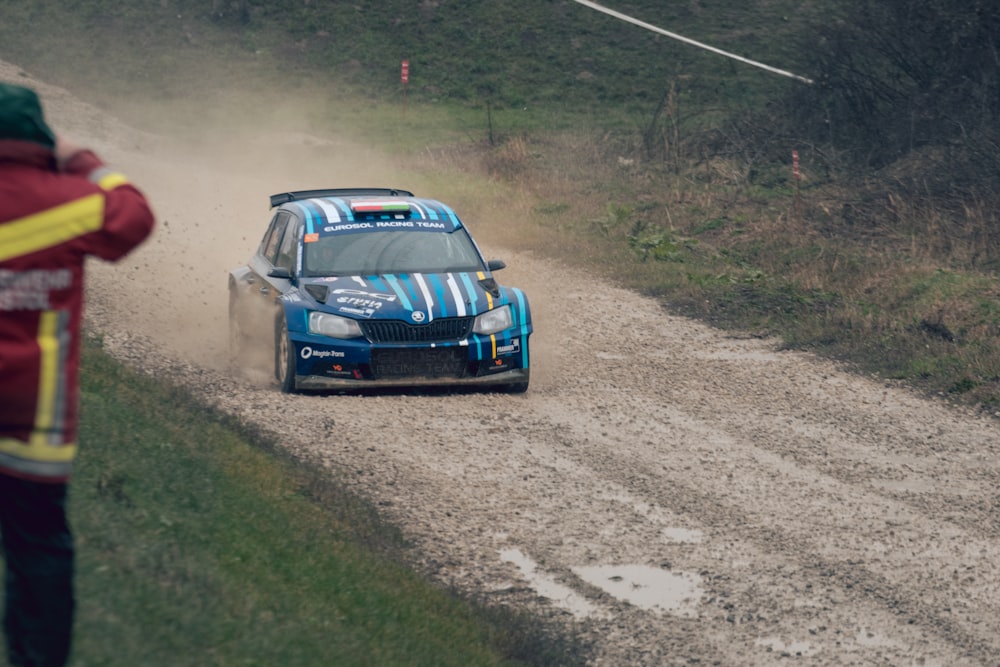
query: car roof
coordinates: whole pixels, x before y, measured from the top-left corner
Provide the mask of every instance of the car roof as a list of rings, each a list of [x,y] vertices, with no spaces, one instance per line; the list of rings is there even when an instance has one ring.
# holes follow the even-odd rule
[[[295,212],[306,222],[303,233],[324,235],[336,233],[352,233],[393,229],[402,230],[451,232],[463,226],[461,221],[452,209],[438,200],[418,197],[405,190],[381,188],[351,188],[347,189],[312,190],[281,193],[271,196],[271,204]]]

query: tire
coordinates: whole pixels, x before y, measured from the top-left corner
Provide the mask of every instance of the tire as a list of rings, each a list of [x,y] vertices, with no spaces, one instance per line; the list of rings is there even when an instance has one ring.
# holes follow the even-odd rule
[[[275,354],[275,375],[278,381],[282,393],[296,393],[295,379],[296,363],[294,348],[289,338],[286,324],[283,319],[276,335]]]

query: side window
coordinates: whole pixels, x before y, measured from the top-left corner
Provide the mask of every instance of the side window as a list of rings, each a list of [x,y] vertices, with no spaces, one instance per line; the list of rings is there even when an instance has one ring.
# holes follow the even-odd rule
[[[274,264],[279,244],[290,217],[288,213],[284,211],[279,211],[273,219],[268,231],[261,243],[261,255],[273,264]]]
[[[276,260],[273,262],[275,266],[286,268],[294,274],[296,266],[296,255],[298,247],[298,225],[293,223],[286,226],[282,241],[279,248]]]

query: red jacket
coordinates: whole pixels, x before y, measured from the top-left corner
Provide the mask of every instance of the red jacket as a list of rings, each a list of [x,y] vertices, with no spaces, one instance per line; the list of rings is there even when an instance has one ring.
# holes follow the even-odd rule
[[[62,172],[56,170],[53,152],[38,143],[0,139],[0,473],[46,482],[68,481],[77,447],[78,377],[84,285],[84,261],[90,254],[111,261],[121,258],[148,237],[155,222],[145,197],[120,174],[109,170],[90,150],[74,154]]]

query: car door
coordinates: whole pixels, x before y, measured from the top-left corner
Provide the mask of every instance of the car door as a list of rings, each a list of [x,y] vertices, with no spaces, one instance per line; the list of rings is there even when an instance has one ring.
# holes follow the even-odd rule
[[[297,255],[297,246],[295,218],[287,211],[279,211],[274,217],[259,247],[258,251],[251,260],[247,277],[252,326],[258,340],[265,341],[273,341],[273,334],[276,321],[281,314],[281,296],[292,287],[292,277],[296,269]],[[275,275],[275,269],[284,270],[284,275]]]

